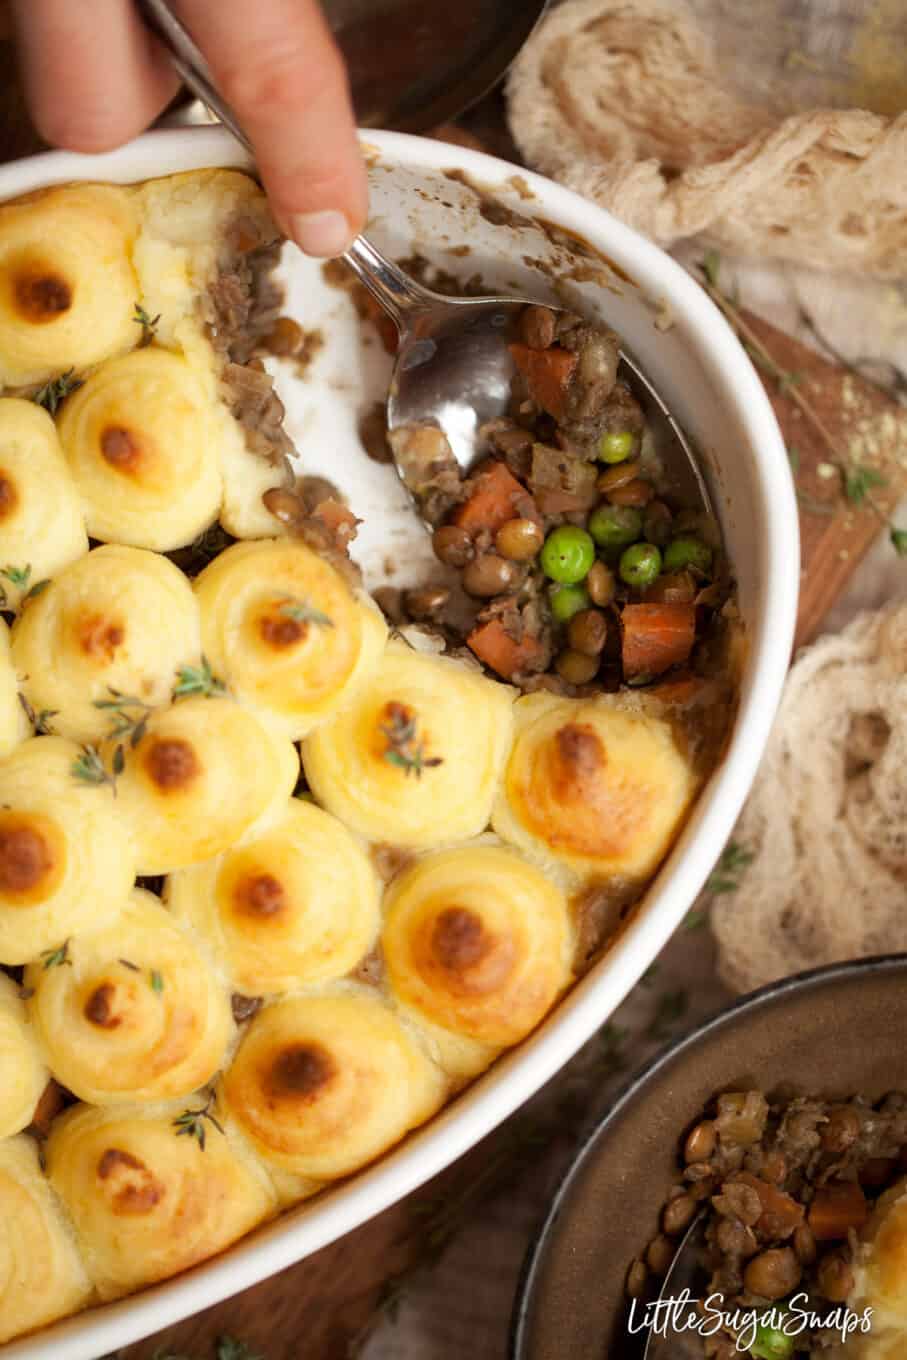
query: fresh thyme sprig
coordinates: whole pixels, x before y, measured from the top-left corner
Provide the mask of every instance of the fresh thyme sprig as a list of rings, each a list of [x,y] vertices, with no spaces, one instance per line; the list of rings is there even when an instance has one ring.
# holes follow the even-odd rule
[[[873,487],[885,487],[887,481],[878,471],[856,462],[839,444],[800,387],[801,375],[790,372],[782,367],[744,319],[736,302],[725,293],[719,283],[720,257],[716,251],[709,251],[698,266],[702,277],[702,286],[726,317],[755,364],[774,380],[780,391],[792,400],[822,439],[829,452],[839,478],[842,492],[847,502],[857,507],[867,506],[888,530],[889,540],[899,556],[907,556],[907,530],[896,527],[870,494]]]
[[[32,727],[35,735],[54,735],[54,730],[51,724],[51,720],[58,715],[58,710],[44,709],[36,711],[24,693],[19,690],[18,699],[28,721]]]
[[[207,658],[202,657],[199,667],[183,666],[177,671],[177,678],[172,693],[173,701],[186,697],[200,695],[207,697],[214,697],[222,695],[227,691],[223,682],[214,675]]]
[[[250,1348],[247,1344],[229,1336],[220,1336],[215,1341],[214,1360],[263,1360],[262,1356]],[[193,1360],[189,1355],[159,1348],[152,1354],[152,1360]],[[118,1360],[118,1356],[107,1356],[104,1360]]]
[[[48,970],[52,968],[65,965],[72,966],[72,961],[69,956],[69,947],[70,941],[68,937],[60,947],[44,951],[40,955],[43,970]]]
[[[0,577],[20,591],[20,609],[43,592],[50,584],[50,579],[42,579],[30,585],[32,570],[31,563],[21,567],[9,564],[0,569]],[[6,609],[11,608],[8,595],[4,586],[0,582],[0,609]]]
[[[867,382],[903,405],[907,404],[907,374],[889,361],[867,356],[858,356],[853,360],[847,359],[828,339],[819,329],[813,317],[801,304],[798,308],[798,320],[810,333],[815,341],[841,366],[863,381]],[[891,372],[891,381],[885,381],[872,373],[872,369],[886,368]]]
[[[216,1104],[216,1093],[212,1088],[209,1092],[204,1106],[198,1109],[187,1109],[171,1122],[178,1136],[187,1136],[196,1140],[202,1152],[206,1145],[206,1123],[210,1123],[219,1133],[224,1134],[223,1127],[211,1110]]]
[[[418,718],[402,704],[391,702],[385,708],[386,722],[382,724],[380,730],[388,742],[383,758],[389,763],[402,769],[407,777],[411,774],[420,779],[424,769],[437,767],[443,763],[442,757],[426,757],[423,742],[418,735]]]
[[[300,623],[312,623],[319,626],[334,628],[334,621],[323,612],[312,606],[304,599],[288,598],[279,604],[279,612],[285,617]]]
[[[83,385],[83,381],[74,376],[75,369],[71,368],[65,372],[41,387],[32,399],[35,403],[47,410],[51,416],[55,415],[59,406],[64,399]]]
[[[113,724],[108,734],[109,739],[114,740],[128,734],[130,748],[134,749],[142,740],[146,732],[148,720],[154,708],[136,696],[123,693],[108,685],[108,699],[94,700],[93,705],[96,709],[111,712]]]
[[[263,1360],[262,1356],[252,1350],[247,1344],[229,1336],[217,1337],[215,1355],[215,1360]]]
[[[680,988],[673,991],[664,992],[658,997],[651,1020],[645,1032],[645,1037],[654,1042],[665,1042],[670,1036],[673,1026],[685,1015],[689,1005],[689,996],[685,989]]]
[[[28,588],[32,570],[30,563],[22,567],[9,564],[0,569],[0,576],[17,588],[24,590]]]
[[[705,891],[712,896],[724,895],[738,890],[745,869],[755,859],[755,852],[743,843],[732,840],[725,847],[705,885]]]
[[[149,346],[155,337],[157,327],[161,319],[160,313],[152,318],[144,307],[136,301],[132,320],[142,327],[142,334],[139,344],[139,348]]]
[[[119,746],[115,749],[110,770],[106,768],[98,748],[91,744],[83,744],[80,749],[80,755],[71,763],[70,770],[73,778],[88,785],[99,786],[109,785],[116,793],[116,777],[124,771],[125,759],[123,747]]]
[[[755,852],[743,843],[731,840],[724,848],[703,889],[703,894],[711,898],[736,892],[740,886],[744,871],[755,858]],[[704,925],[707,919],[707,911],[701,908],[695,908],[687,914],[683,924],[685,929],[692,930]]]

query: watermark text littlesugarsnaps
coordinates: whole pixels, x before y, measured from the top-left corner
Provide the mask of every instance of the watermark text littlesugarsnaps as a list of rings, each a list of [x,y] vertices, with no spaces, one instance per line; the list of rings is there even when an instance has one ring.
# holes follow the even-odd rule
[[[735,1337],[737,1350],[744,1355],[756,1342],[759,1329],[770,1328],[792,1339],[808,1331],[820,1330],[839,1335],[842,1343],[854,1332],[870,1333],[873,1310],[867,1306],[860,1313],[841,1305],[822,1314],[810,1307],[810,1298],[805,1292],[795,1295],[783,1305],[725,1311],[723,1295],[716,1293],[699,1302],[688,1288],[677,1294],[641,1305],[632,1299],[627,1327],[632,1336],[645,1330],[662,1337],[692,1332],[708,1338],[723,1331]]]

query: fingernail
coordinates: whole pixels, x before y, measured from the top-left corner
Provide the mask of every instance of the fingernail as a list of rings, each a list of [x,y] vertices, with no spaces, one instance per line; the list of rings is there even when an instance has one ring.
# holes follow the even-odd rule
[[[333,257],[343,254],[354,238],[348,220],[342,212],[334,210],[326,210],[311,213],[295,215],[289,218],[290,234],[304,253],[317,257]]]

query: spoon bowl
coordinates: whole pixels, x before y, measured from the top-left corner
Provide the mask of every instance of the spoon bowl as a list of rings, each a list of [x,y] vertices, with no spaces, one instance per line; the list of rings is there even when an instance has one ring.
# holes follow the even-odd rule
[[[414,455],[410,432],[440,429],[450,449],[436,442],[449,459],[450,451],[463,474],[483,455],[482,427],[507,410],[515,368],[508,346],[520,311],[535,300],[498,297],[448,298],[425,287],[384,256],[366,237],[359,235],[342,258],[396,325],[400,339],[388,401],[388,428],[398,472],[420,509],[415,491],[427,457],[424,442]],[[249,151],[253,149],[235,114],[216,89],[208,63],[166,0],[139,0],[143,18],[167,48],[180,77]],[[620,355],[646,411],[654,416],[656,449],[667,472],[667,480],[693,497],[699,508],[710,510],[707,490],[688,441],[653,386],[625,354]]]

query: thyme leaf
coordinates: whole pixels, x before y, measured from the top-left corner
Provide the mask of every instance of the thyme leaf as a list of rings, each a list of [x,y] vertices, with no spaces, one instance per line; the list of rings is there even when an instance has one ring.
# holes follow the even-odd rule
[[[884,476],[874,469],[864,466],[856,465],[842,472],[844,491],[847,500],[852,504],[858,506],[864,502],[872,488],[886,486],[887,482]]]
[[[8,564],[0,570],[0,575],[12,585],[23,590],[27,589],[31,576],[32,569],[30,564],[26,564],[23,568]]]
[[[651,1020],[645,1032],[645,1037],[651,1041],[663,1042],[669,1038],[673,1025],[684,1016],[688,1008],[689,998],[685,989],[679,989],[662,993],[657,1000]]]
[[[320,626],[334,628],[334,621],[321,611],[313,607],[304,599],[296,599],[288,598],[280,604],[279,611],[283,616],[301,623],[312,623]]]
[[[216,1094],[214,1090],[210,1090],[204,1106],[198,1109],[188,1109],[184,1111],[171,1122],[177,1136],[187,1136],[193,1138],[198,1144],[203,1152],[206,1145],[206,1123],[210,1123],[215,1129],[223,1135],[224,1129],[211,1110],[216,1103]]]
[[[907,557],[907,529],[902,529],[892,525],[890,529],[890,540],[897,554],[902,557]]]
[[[115,791],[116,776],[122,772],[123,765],[122,756],[122,747],[118,747],[114,755],[112,770],[108,771],[96,746],[89,744],[83,744],[80,749],[80,754],[71,764],[70,771],[73,778],[88,785],[99,786],[109,785]]]
[[[210,697],[222,696],[226,691],[226,685],[213,674],[208,660],[203,656],[199,667],[183,666],[178,670],[176,683],[172,692],[173,701],[195,695]]]
[[[59,406],[64,399],[83,385],[83,381],[74,376],[75,368],[71,368],[65,372],[42,386],[32,399],[37,404],[47,410],[50,415],[55,415]]]
[[[31,600],[45,591],[50,584],[50,579],[42,579],[30,585],[32,570],[31,564],[26,564],[23,568],[10,564],[0,569],[0,576],[21,592],[19,607],[23,608]],[[0,584],[0,609],[11,608],[6,589]]]
[[[717,288],[719,285],[719,276],[721,261],[719,251],[712,249],[707,251],[699,266],[710,284]]]
[[[22,606],[35,599],[45,591],[50,586],[51,582],[49,578],[45,578],[34,583],[23,596],[21,602]]]
[[[113,723],[107,735],[111,740],[128,735],[130,748],[134,749],[142,740],[146,732],[148,719],[154,708],[136,696],[128,695],[108,686],[109,698],[94,701],[93,706],[99,710],[111,712],[113,719]]]
[[[161,319],[160,313],[152,318],[144,307],[136,301],[134,308],[133,321],[142,327],[142,334],[139,344],[140,348],[148,346],[155,337],[157,327]]]
[[[257,1352],[253,1352],[247,1344],[229,1336],[222,1336],[217,1338],[215,1350],[215,1360],[264,1360]]]
[[[164,989],[164,982],[162,974],[157,970],[151,970],[150,975],[150,985],[152,990],[158,994],[162,993]]]
[[[51,725],[51,720],[58,715],[58,710],[44,709],[36,712],[34,708],[24,693],[19,690],[18,699],[28,721],[31,725],[35,735],[54,735],[54,730]]]
[[[403,770],[407,777],[412,774],[420,779],[424,769],[437,767],[443,763],[442,757],[426,757],[423,741],[418,737],[418,721],[415,715],[402,704],[391,702],[385,706],[386,722],[379,727],[388,744],[383,754],[387,762]]]
[[[42,966],[45,971],[55,967],[66,965],[72,966],[72,962],[69,956],[69,947],[70,941],[68,937],[61,946],[56,949],[45,950],[41,954]]]
[[[725,847],[705,885],[704,891],[713,897],[735,892],[739,887],[743,872],[755,857],[754,852],[744,844],[731,840]]]

